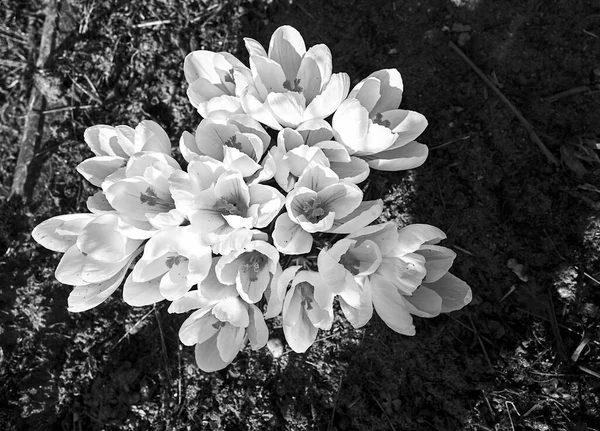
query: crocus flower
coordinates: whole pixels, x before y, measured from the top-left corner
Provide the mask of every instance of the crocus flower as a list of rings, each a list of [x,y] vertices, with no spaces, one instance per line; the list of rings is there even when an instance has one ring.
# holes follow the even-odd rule
[[[179,332],[179,336],[182,343],[189,346],[196,345],[195,350],[196,361],[200,369],[207,372],[215,371],[225,368],[235,357],[242,348],[247,339],[252,349],[256,350],[265,346],[268,339],[268,331],[262,313],[255,305],[246,303],[238,297],[229,297],[211,306],[203,308],[190,315],[182,325]]]
[[[141,251],[142,240],[128,238],[119,227],[119,217],[113,213],[96,216],[90,221],[86,223],[84,217],[76,217],[68,219],[51,233],[53,228],[60,219],[51,219],[38,226],[34,232],[34,238],[39,239],[43,245],[52,245],[57,251],[66,251],[56,269],[55,275],[58,281],[64,284],[75,286],[68,299],[68,310],[75,312],[85,311],[98,305],[108,298],[117,288],[123,280],[131,262]]]
[[[263,181],[274,177],[280,187],[286,191],[290,191],[294,186],[297,180],[307,167],[317,163],[328,167],[336,173],[339,178],[357,184],[365,180],[369,173],[369,165],[361,159],[350,155],[345,147],[338,142],[327,140],[333,137],[331,129],[321,128],[321,120],[312,120],[302,125],[296,130],[285,128],[278,133],[276,146],[271,149],[265,159],[262,170],[259,175],[259,180]],[[315,126],[315,130],[307,129]]]
[[[133,154],[144,151],[153,151],[171,155],[171,144],[167,134],[157,123],[149,120],[143,120],[135,129],[124,125],[114,127],[106,125],[98,125],[87,128],[84,134],[84,140],[95,155],[81,162],[77,167],[78,172],[94,185],[100,187],[107,177],[126,165],[127,161]]]
[[[270,137],[261,125],[255,120],[247,115],[234,115],[225,119],[207,118],[201,121],[196,131],[195,136],[185,131],[180,141],[180,149],[185,159],[189,162],[201,155],[209,156],[223,163],[228,170],[239,170],[244,177],[251,177],[260,167],[259,163],[270,142]]]
[[[122,219],[126,220],[132,228],[127,233],[133,237],[142,238],[150,238],[159,229],[178,226],[184,221],[184,215],[176,209],[169,188],[169,178],[171,174],[181,169],[178,163],[171,157],[163,153],[151,152],[137,153],[130,158],[125,169],[114,173],[105,180],[103,185],[106,198],[112,207],[118,212]]]
[[[125,302],[131,305],[138,306],[149,305],[164,299],[172,301],[181,297],[197,284],[207,277],[212,263],[212,252],[204,235],[188,225],[159,231],[145,245],[142,257],[136,263],[128,280],[125,284],[123,293]]]
[[[274,219],[283,205],[285,199],[277,190],[272,187],[260,184],[246,185],[240,172],[226,171],[217,179],[214,185],[196,196],[195,205],[190,215],[191,224],[199,226],[207,233],[220,232],[227,234],[236,229],[264,228]]]
[[[382,256],[382,262],[376,271],[357,280],[363,286],[359,307],[354,307],[340,299],[342,310],[353,326],[358,327],[363,326],[368,320],[374,309],[384,322],[393,330],[404,335],[415,335],[412,315],[423,317],[432,317],[441,313],[458,310],[471,301],[471,291],[467,284],[447,272],[451,265],[455,255],[447,248],[434,245],[445,238],[445,234],[434,226],[417,224],[406,226],[398,231],[395,223],[391,222],[385,224],[369,226],[347,237],[360,243],[372,240],[378,246]],[[433,288],[428,287],[427,274]]]
[[[309,252],[313,243],[312,233],[319,232],[347,233],[371,223],[379,215],[378,208],[382,207],[382,203],[378,201],[362,203],[362,193],[356,185],[343,181],[330,169],[324,166],[317,164],[307,168],[298,180],[293,189],[286,197],[286,206],[287,212],[282,214],[277,218],[273,233],[273,242],[279,251],[288,254],[301,254]]]
[[[287,268],[288,273],[281,277],[287,279],[291,278],[291,287],[285,296],[282,313],[283,319],[283,330],[287,342],[294,351],[300,353],[305,352],[316,340],[318,329],[330,330],[333,320],[333,308],[324,308],[314,299],[319,290],[326,291],[328,287],[320,276],[318,272],[303,270],[296,272],[298,267]]]
[[[260,43],[250,38],[244,38],[250,57],[250,67],[255,85],[247,88],[242,100],[244,111],[264,124],[278,130],[284,127],[296,128],[301,124],[312,119],[322,119],[332,114],[348,94],[350,78],[344,73],[332,74],[332,62],[330,49],[322,44],[316,45],[307,50],[303,38],[297,30],[289,26],[281,26],[273,33],[269,46],[268,53]]]
[[[231,54],[224,52],[214,52],[203,50],[198,50],[187,55],[184,62],[184,73],[189,86],[187,92],[188,97],[191,103],[198,111],[202,117],[214,116],[225,117],[238,113],[243,113],[240,97],[248,86],[253,85],[252,74],[250,70]]]
[[[397,109],[401,101],[403,89],[402,78],[396,69],[385,69],[373,73],[354,87],[346,99],[339,107],[333,116],[332,123],[335,139],[344,144],[352,155],[362,158],[374,169],[392,171],[411,169],[419,166],[427,159],[428,147],[414,141],[427,126],[427,121],[423,115],[413,111]]]
[[[229,285],[235,284],[240,297],[245,301],[249,303],[256,303],[262,298],[263,294],[269,286],[279,266],[279,254],[273,246],[264,241],[259,240],[257,241],[252,241],[241,250],[234,251],[226,256],[221,257],[216,267],[216,273],[219,280],[223,283]]]

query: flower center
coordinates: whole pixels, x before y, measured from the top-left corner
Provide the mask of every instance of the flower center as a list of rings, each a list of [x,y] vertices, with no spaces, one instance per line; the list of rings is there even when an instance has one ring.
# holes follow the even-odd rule
[[[359,269],[360,265],[360,261],[349,253],[346,253],[340,257],[340,264],[344,266],[352,275],[357,275],[360,271]]]
[[[238,202],[231,202],[225,198],[221,198],[214,204],[213,209],[214,209],[224,215],[237,215],[242,216],[246,213],[247,209],[244,205]]]
[[[247,274],[248,278],[252,281],[256,281],[258,278],[258,273],[264,268],[267,261],[266,257],[262,254],[258,252],[254,251],[247,254],[248,256],[245,264],[241,265],[240,269],[243,273]]]
[[[175,255],[177,256],[171,256],[167,258],[165,263],[168,268],[172,268],[173,266],[177,266],[184,261],[188,259],[183,256],[179,255]]]
[[[157,207],[165,212],[175,208],[172,200],[170,201],[162,199],[157,195],[155,190],[151,187],[148,187],[145,192],[140,194],[140,203],[145,204],[151,207]]]
[[[303,91],[303,87],[300,86],[300,80],[299,78],[295,78],[292,84],[289,79],[285,81],[284,80],[283,87],[289,91],[300,93]]]
[[[297,287],[300,291],[302,299],[301,303],[302,307],[310,311],[313,307],[312,302],[313,304],[314,288],[312,285],[307,282],[302,282],[297,285]]]
[[[240,151],[242,150],[242,146],[241,143],[237,142],[237,136],[235,135],[234,134],[231,138],[224,142],[223,141],[223,145],[229,147],[234,148]]]
[[[390,128],[391,124],[390,121],[383,119],[383,117],[381,113],[377,113],[375,117],[372,121],[376,124],[381,125],[385,127]]]
[[[302,211],[307,220],[312,223],[316,223],[320,221],[325,215],[325,211],[320,205],[320,203],[317,198],[312,198],[302,203]]]

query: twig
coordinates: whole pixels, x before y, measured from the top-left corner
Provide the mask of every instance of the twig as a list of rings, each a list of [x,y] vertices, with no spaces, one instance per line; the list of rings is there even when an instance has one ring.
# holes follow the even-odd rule
[[[153,309],[149,311],[143,316],[125,333],[110,350],[111,352],[128,336],[134,331],[136,327],[144,321],[153,311]]]
[[[28,106],[28,112],[13,178],[10,196],[11,199],[17,198],[29,202],[34,187],[30,184],[30,166],[36,152],[40,148],[44,118],[43,113],[46,103],[45,96],[33,85]],[[49,62],[56,40],[56,30],[58,23],[58,13],[57,0],[49,0],[45,9],[45,19],[43,27],[38,57],[35,65],[37,70],[44,69]]]
[[[453,244],[452,247],[460,251],[473,257],[475,257],[475,255],[471,252],[455,244]]]
[[[343,382],[343,376],[344,375],[340,376],[340,381],[334,402],[333,409],[330,421],[328,426],[327,431],[329,431],[333,428],[333,424],[337,405],[339,397],[339,396]]]
[[[523,116],[520,112],[489,79],[481,70],[478,66],[474,64],[454,42],[450,40],[449,47],[457,53],[477,74],[491,90],[495,92],[500,99],[513,113],[521,123],[523,127],[527,130],[531,140],[538,146],[549,162],[555,165],[559,165],[559,161],[548,149],[543,143],[531,125]]]
[[[460,137],[449,141],[439,145],[438,146],[430,147],[429,150],[434,150],[442,148],[452,144],[458,142],[468,139],[470,139],[471,136],[469,135],[465,135],[467,136]]]
[[[493,374],[494,372],[495,374],[495,370],[489,357],[486,349],[478,332],[470,315],[468,315],[472,327],[475,332],[478,342],[483,352],[489,367]]]
[[[71,111],[81,109],[89,109],[94,107],[96,105],[81,105],[79,106],[70,106],[45,110],[44,109],[43,114],[47,114],[58,113],[67,111]]]
[[[387,420],[391,430],[394,431],[395,431],[395,429],[387,413],[383,407],[379,402],[375,396],[373,395],[369,389],[365,387],[366,390],[376,403],[379,407],[383,413]]]
[[[566,97],[577,94],[591,92],[591,89],[587,86],[576,87],[565,91],[560,92],[554,95],[540,99],[545,102],[552,103]]]
[[[584,366],[580,365],[578,367],[580,370],[585,372],[595,377],[600,379],[600,373],[599,373],[588,368]]]
[[[600,38],[599,36],[591,32],[584,29],[582,29],[582,32],[586,34],[595,38]]]
[[[547,322],[552,323],[550,319],[529,311],[520,307],[516,307],[516,309],[520,311]],[[580,337],[583,335],[579,333],[575,330],[564,325],[558,322],[558,326],[571,332],[578,335]],[[600,342],[596,340],[591,339],[590,342],[591,343],[596,345],[600,345]]]
[[[134,27],[139,28],[155,26],[170,24],[172,20],[156,20],[154,21],[150,21],[141,23],[134,26]]]
[[[154,314],[156,319],[159,331],[161,343],[162,353],[164,363],[169,383],[173,382],[172,381],[170,372],[166,346],[165,339],[160,318],[156,304],[153,307]]]

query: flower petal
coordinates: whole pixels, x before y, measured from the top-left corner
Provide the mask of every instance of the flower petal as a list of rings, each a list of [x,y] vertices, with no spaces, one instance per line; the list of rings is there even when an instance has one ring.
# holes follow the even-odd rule
[[[381,319],[394,331],[404,335],[415,335],[416,331],[414,326],[412,317],[407,310],[402,297],[393,284],[387,279],[374,273],[370,278],[372,289],[372,295],[374,308]]]
[[[32,232],[32,236],[34,240],[44,247],[50,250],[63,253],[67,251],[70,247],[76,243],[78,236],[87,224],[94,220],[95,215],[91,214],[72,214],[53,217],[37,225]]]
[[[320,94],[318,95],[307,105],[303,115],[303,121],[308,121],[312,119],[322,119],[327,117],[336,111],[340,106],[348,94],[350,79],[346,73],[336,73],[331,76],[331,78]]]
[[[424,224],[412,224],[403,228],[398,231],[398,244],[392,254],[399,256],[408,253],[416,252],[424,244],[435,244],[446,238],[445,233],[435,226]]]
[[[303,230],[300,225],[297,224],[292,221],[287,213],[283,213],[277,218],[272,236],[274,244],[278,251],[282,253],[294,255],[308,253],[312,247],[313,239],[311,234]]]
[[[446,313],[458,310],[471,302],[472,298],[472,292],[470,287],[464,281],[449,273],[447,273],[437,281],[432,283],[427,283],[426,287],[436,292],[442,299],[441,313]]]
[[[159,287],[160,278],[156,278],[152,280],[141,282],[137,282],[133,280],[132,273],[127,278],[123,287],[123,299],[128,305],[135,306],[147,306],[161,301],[165,299],[160,292]]]
[[[292,81],[295,79],[303,57],[306,52],[306,47],[303,39],[301,35],[294,27],[287,26],[282,26],[275,30],[270,40],[268,52],[269,58],[280,64],[288,81]]]
[[[76,169],[82,176],[92,184],[98,187],[101,187],[102,183],[107,177],[126,164],[126,159],[118,156],[97,156],[85,160],[78,165]]]
[[[398,171],[412,169],[421,166],[427,158],[429,150],[426,145],[413,141],[401,147],[371,155],[361,157],[374,169],[385,171]]]

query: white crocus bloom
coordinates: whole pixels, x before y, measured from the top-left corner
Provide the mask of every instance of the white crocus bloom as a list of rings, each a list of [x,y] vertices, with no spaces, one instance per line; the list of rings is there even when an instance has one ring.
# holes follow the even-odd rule
[[[207,372],[215,371],[225,368],[235,357],[242,348],[247,339],[253,351],[265,346],[268,339],[268,330],[262,314],[258,308],[252,304],[247,304],[238,297],[229,297],[215,304],[201,309],[191,314],[182,325],[179,332],[179,337],[183,344],[190,346],[195,345],[195,353],[196,361],[200,369]]]
[[[241,250],[234,251],[226,256],[221,257],[216,267],[216,273],[220,282],[229,285],[235,284],[237,290],[241,298],[248,303],[257,303],[263,296],[263,294],[272,282],[273,277],[278,270],[279,264],[279,254],[273,246],[264,241],[259,240],[257,241],[252,241]]]
[[[283,330],[287,342],[294,351],[300,353],[305,352],[316,340],[318,329],[330,330],[333,320],[333,308],[323,308],[315,299],[319,291],[325,291],[329,288],[318,272],[302,270],[296,273],[297,268],[290,271],[290,275],[294,273],[291,283],[291,287],[285,296],[282,313],[283,319]]]
[[[382,261],[381,253],[377,244],[369,240],[359,241],[345,238],[338,241],[330,248],[323,248],[318,255],[318,268],[321,276],[329,288],[316,296],[316,300],[324,307],[331,307],[335,296],[340,296],[344,303],[354,307],[360,307],[360,298],[362,290],[356,278],[371,275],[378,269]]]
[[[424,163],[428,154],[427,146],[414,141],[427,126],[427,120],[423,115],[413,111],[397,109],[401,101],[403,90],[403,82],[397,69],[385,69],[373,73],[354,87],[347,98],[339,107],[333,116],[332,123],[335,139],[345,145],[352,155],[362,158],[374,169],[389,171],[412,169]]]
[[[316,163],[328,167],[336,173],[340,179],[357,184],[365,180],[369,173],[369,166],[364,160],[349,155],[347,148],[338,142],[328,140],[333,137],[331,129],[321,128],[321,120],[313,120],[303,125],[316,128],[312,130],[308,129],[296,130],[285,128],[278,133],[277,145],[270,150],[263,164],[263,169],[259,175],[259,181],[263,181],[274,177],[280,187],[286,191],[290,191],[294,186],[298,178],[308,166]]]
[[[231,235],[243,234],[244,238],[252,237],[251,228],[264,228],[276,217],[284,203],[284,197],[275,188],[260,184],[247,185],[244,181],[241,172],[227,171],[220,175],[212,186],[196,195],[190,213],[189,218],[192,225],[196,226],[209,235],[210,240],[214,252],[221,254],[228,254],[236,248],[229,245]]]
[[[119,227],[120,221],[116,213],[100,215],[85,223],[85,218],[73,218],[56,227],[54,235],[49,233],[57,220],[51,219],[38,226],[34,232],[34,238],[40,238],[42,245],[51,245],[57,250],[66,251],[56,269],[55,275],[58,281],[64,284],[75,286],[68,299],[68,311],[78,312],[85,311],[98,305],[108,298],[118,287],[124,279],[126,272],[134,258],[141,252],[142,240],[131,239],[127,237]]]
[[[340,181],[338,176],[328,168],[318,164],[307,168],[286,198],[286,206],[287,212],[282,214],[277,218],[273,233],[273,240],[274,244],[280,252],[288,254],[303,254],[309,252],[313,243],[312,234],[318,232],[347,233],[371,223],[381,212],[382,205],[381,201],[362,202],[363,195],[360,189],[354,184],[348,182]]]
[[[107,178],[104,183],[106,199],[109,203],[131,227],[126,233],[132,237],[144,239],[149,238],[160,229],[178,226],[184,221],[184,215],[175,208],[175,204],[169,189],[169,178],[171,174],[182,169],[172,157],[162,153],[152,152],[142,152],[134,155],[130,158],[124,171],[115,173]]]
[[[145,245],[142,257],[135,265],[125,284],[123,293],[125,302],[134,306],[148,305],[165,299],[172,301],[184,296],[192,287],[205,279],[209,272],[212,261],[212,253],[207,241],[202,233],[197,231],[191,225],[163,230],[154,235]]]
[[[396,332],[406,335],[415,335],[412,315],[423,317],[432,317],[444,312],[458,310],[471,301],[471,291],[467,284],[447,272],[454,258],[454,253],[447,248],[433,245],[446,237],[442,231],[432,226],[416,224],[407,226],[399,230],[394,222],[368,226],[347,237],[359,244],[370,242],[377,244],[382,256],[381,264],[373,273],[357,278],[362,287],[360,305],[356,307],[340,299],[343,312],[354,327],[361,327],[368,321],[374,309],[386,324]]]
[[[307,121],[314,119],[323,119],[332,114],[348,94],[350,80],[347,74],[343,73],[332,74],[332,64],[331,53],[328,47],[322,44],[316,45],[307,50],[303,38],[297,30],[289,26],[281,26],[273,33],[269,46],[268,53],[260,43],[250,38],[244,38],[250,57],[250,65],[255,87],[247,87],[246,93],[242,98],[242,106],[247,113],[262,123],[278,130],[284,127],[295,128]]]
[[[234,114],[243,114],[240,97],[249,85],[253,85],[252,74],[250,70],[231,54],[224,52],[215,52],[200,50],[188,54],[184,62],[184,73],[189,86],[187,92],[188,97],[191,103],[198,111],[202,117],[215,116],[225,118]]]
[[[106,125],[98,125],[87,128],[84,134],[84,140],[95,155],[81,162],[77,167],[78,172],[94,185],[100,187],[106,178],[124,166],[133,154],[144,151],[153,151],[171,155],[171,145],[168,135],[155,121],[146,120],[137,125],[135,129],[124,125],[114,127]]]
[[[270,142],[270,137],[260,124],[248,115],[234,115],[225,119],[213,118],[206,118],[201,121],[194,135],[184,132],[180,141],[180,149],[185,159],[189,162],[202,155],[211,157],[216,160],[223,162],[227,169],[240,171],[245,178],[253,175],[260,167],[259,163]]]

